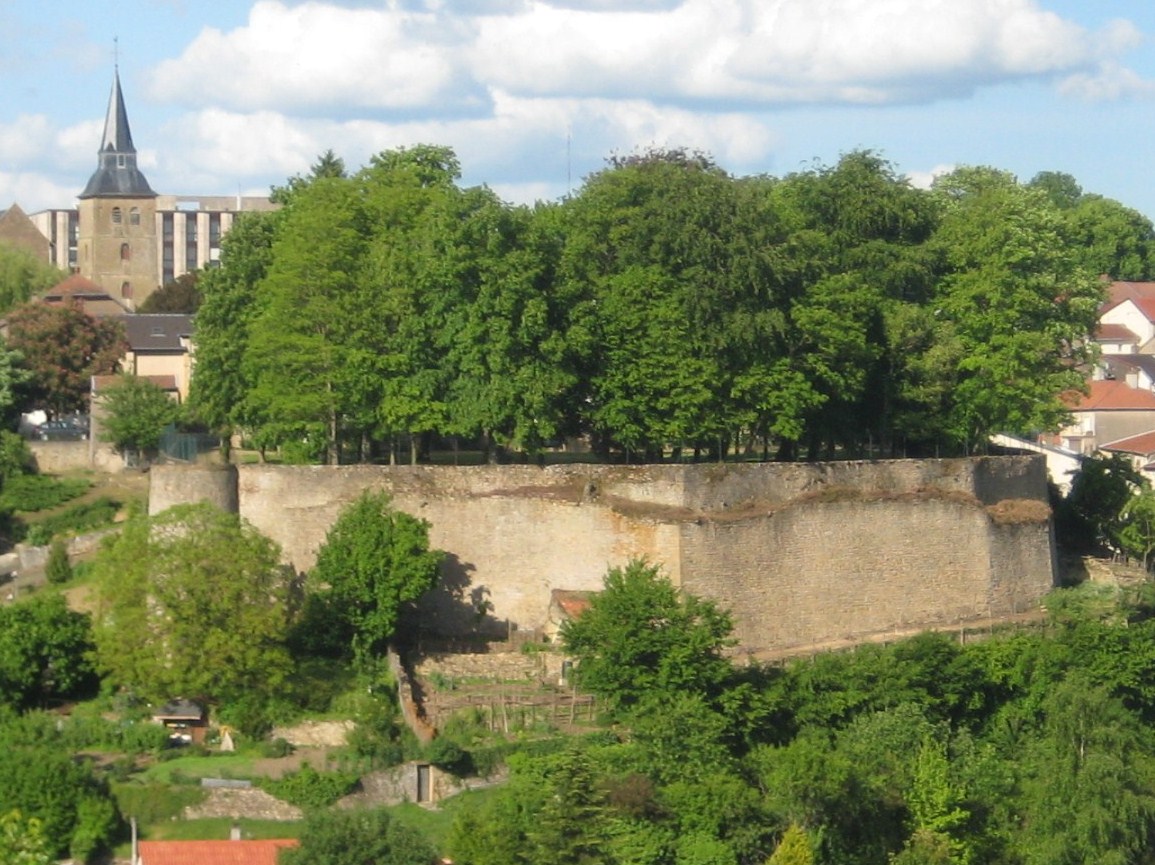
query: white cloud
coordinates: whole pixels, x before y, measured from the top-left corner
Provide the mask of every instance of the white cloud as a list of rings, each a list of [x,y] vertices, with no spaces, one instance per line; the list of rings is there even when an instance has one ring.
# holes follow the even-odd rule
[[[25,212],[30,214],[44,209],[71,206],[79,190],[61,185],[58,181],[40,173],[24,172],[11,173],[0,171],[0,210],[4,209],[12,203],[17,203]]]
[[[275,108],[310,113],[342,114],[351,110],[436,110],[442,104],[475,109],[483,99],[462,74],[455,59],[456,48],[468,37],[468,22],[428,13],[399,10],[345,9],[318,2],[290,6],[276,0],[259,0],[252,8],[247,25],[227,34],[215,29],[204,29],[179,58],[159,64],[151,87],[154,97],[200,105],[214,104],[245,110]]]
[[[953,164],[941,164],[935,166],[928,170],[922,171],[915,170],[907,172],[905,176],[912,186],[921,189],[930,189],[938,178],[951,173],[958,167]]]
[[[1111,62],[1106,62],[1091,72],[1074,74],[1063,80],[1060,85],[1060,91],[1065,95],[1090,102],[1113,101],[1131,97],[1148,98],[1155,96],[1155,82],[1142,78],[1133,71]]]
[[[348,8],[314,0],[294,5],[279,0],[257,0],[246,25],[228,32],[204,29],[179,58],[158,66],[152,88],[155,97],[246,112],[261,110],[337,117],[476,116],[491,111],[493,95],[643,99],[680,104],[713,103],[773,105],[828,102],[882,104],[956,97],[985,84],[1035,76],[1090,76],[1097,65],[1135,47],[1141,34],[1128,22],[1114,21],[1095,33],[1040,7],[1037,0],[637,0],[625,4],[606,0],[531,0],[456,4],[439,0]]]

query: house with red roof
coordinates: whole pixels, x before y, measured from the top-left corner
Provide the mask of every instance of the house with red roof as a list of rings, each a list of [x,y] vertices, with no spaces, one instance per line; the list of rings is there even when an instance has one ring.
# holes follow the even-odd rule
[[[295,839],[243,840],[184,841],[139,841],[136,865],[276,865],[279,850],[297,846],[299,842]]]

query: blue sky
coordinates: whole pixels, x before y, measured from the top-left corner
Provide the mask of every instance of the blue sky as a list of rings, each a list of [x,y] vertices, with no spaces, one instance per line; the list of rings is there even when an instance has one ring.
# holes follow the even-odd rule
[[[1025,181],[1042,169],[1069,172],[1089,192],[1104,194],[1155,218],[1155,188],[1150,171],[1155,109],[1155,4],[1147,0],[432,0],[312,0],[0,0],[0,209],[14,200],[27,210],[71,206],[94,167],[113,72],[114,38],[139,162],[156,191],[175,194],[265,193],[331,148],[354,169],[383,149],[426,142],[455,147],[468,184],[486,183],[511,202],[557,198],[603,164],[606,156],[655,145],[701,148],[734,174],[785,173],[835,161],[847,150],[873,148],[919,185],[956,164],[984,164],[1012,171]]]

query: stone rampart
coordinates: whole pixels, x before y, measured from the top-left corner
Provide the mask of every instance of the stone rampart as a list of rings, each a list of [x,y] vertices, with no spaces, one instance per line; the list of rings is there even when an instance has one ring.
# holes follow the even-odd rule
[[[505,634],[511,627],[538,628],[546,622],[551,589],[599,589],[606,569],[640,556],[661,564],[674,582],[732,609],[740,645],[749,652],[772,650],[1012,615],[1031,609],[1054,583],[1054,560],[1043,460],[1034,456],[809,464],[498,467],[323,467],[241,466],[236,473],[236,508],[242,516],[281,545],[286,561],[299,570],[310,569],[327,530],[343,507],[367,489],[389,491],[397,508],[430,521],[431,544],[448,552],[441,585],[423,604],[422,626],[446,635],[472,631]],[[154,466],[149,512],[204,498],[227,504],[230,474],[198,466]]]

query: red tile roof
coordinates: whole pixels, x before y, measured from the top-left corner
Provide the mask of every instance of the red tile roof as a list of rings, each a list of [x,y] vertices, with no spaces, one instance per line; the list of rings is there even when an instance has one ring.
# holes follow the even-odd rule
[[[72,274],[58,284],[44,292],[43,296],[47,299],[84,296],[90,296],[109,297],[108,292],[103,288],[91,280],[79,274]]]
[[[1125,410],[1148,410],[1155,411],[1155,394],[1149,390],[1129,387],[1125,381],[1117,380],[1101,380],[1090,382],[1090,393],[1086,395],[1074,392],[1067,394],[1068,405],[1075,412]]]
[[[297,839],[273,839],[267,840],[158,841],[143,841],[139,843],[140,865],[276,865],[278,851],[283,848],[297,846]]]
[[[1099,446],[1102,450],[1129,453],[1145,456],[1155,453],[1155,430],[1154,430]]]
[[[1095,336],[1096,340],[1100,341],[1137,343],[1139,339],[1137,335],[1124,325],[1112,323],[1100,323],[1097,328]]]
[[[1133,282],[1117,281],[1111,283],[1107,290],[1108,298],[1100,309],[1100,315],[1130,299],[1149,319],[1155,320],[1155,282]]]

